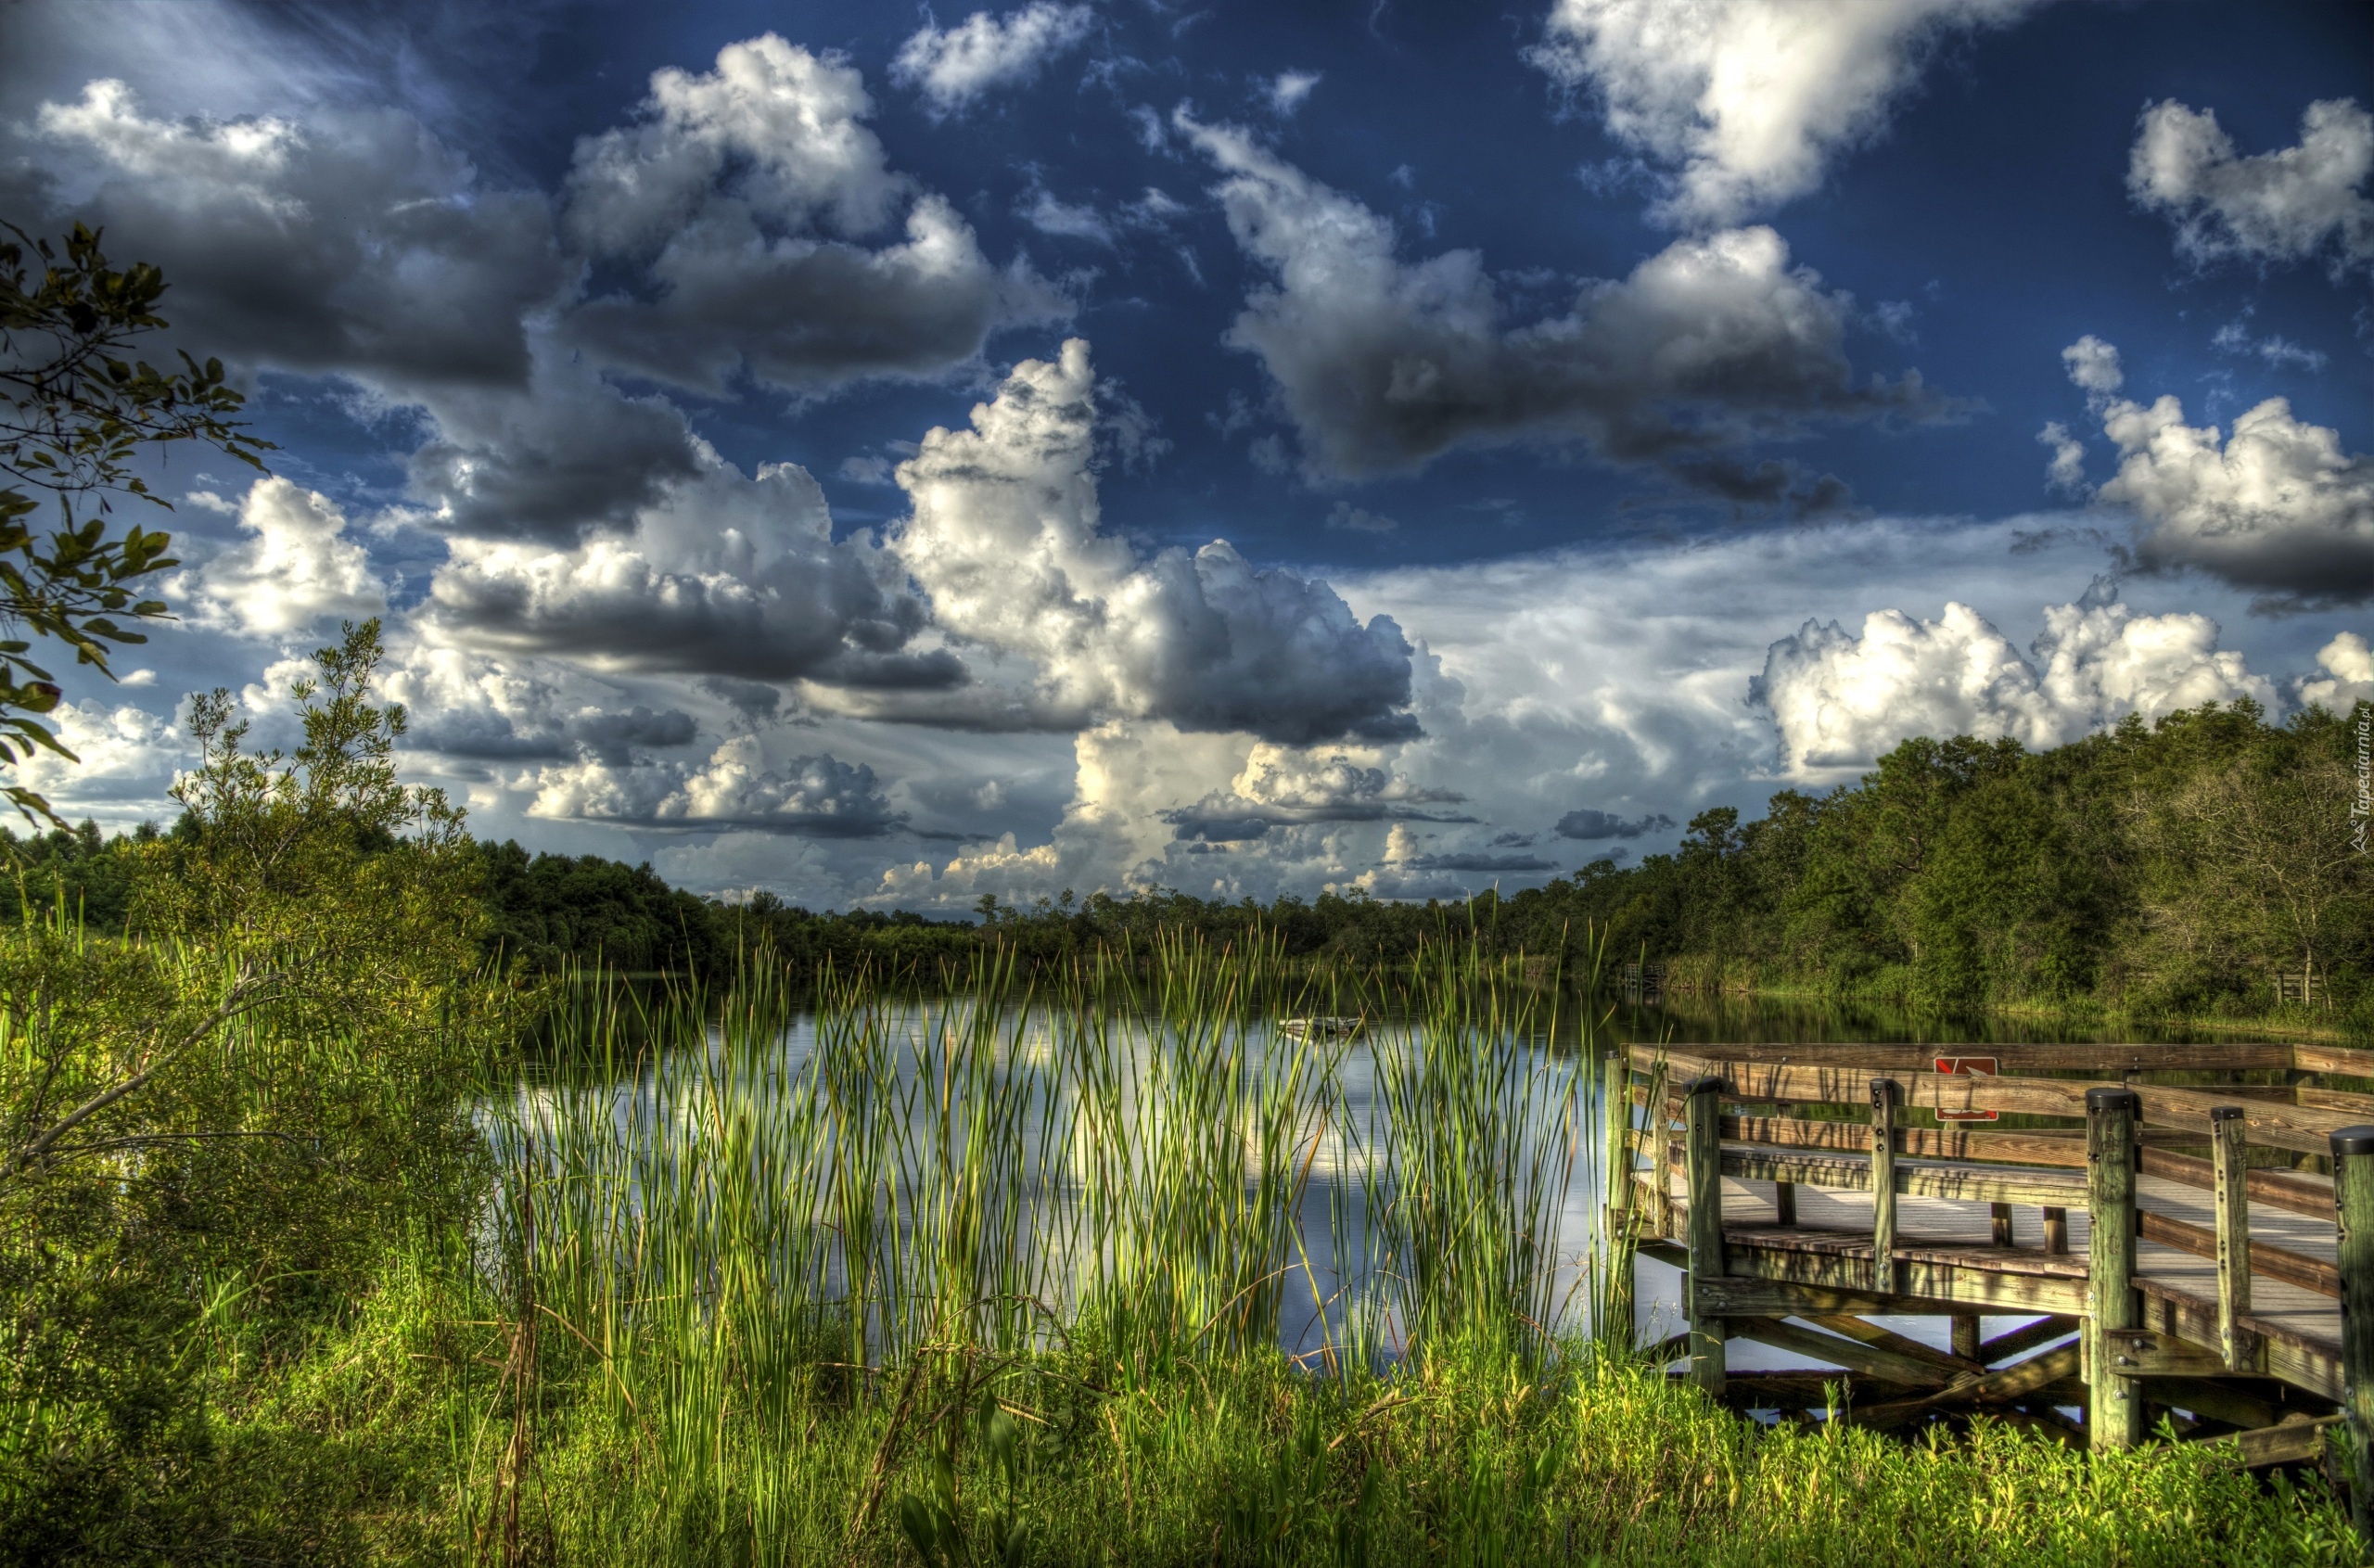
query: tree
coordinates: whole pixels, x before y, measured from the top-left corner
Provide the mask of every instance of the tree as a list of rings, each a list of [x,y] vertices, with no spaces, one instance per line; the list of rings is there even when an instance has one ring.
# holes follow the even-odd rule
[[[62,695],[48,670],[32,660],[32,637],[51,638],[72,649],[77,661],[112,678],[109,647],[146,642],[133,623],[167,617],[163,601],[142,595],[148,579],[178,563],[167,555],[170,535],[132,525],[110,536],[111,496],[125,495],[171,510],[133,468],[143,450],[198,440],[262,471],[261,453],[271,447],[232,418],[244,402],[214,358],[201,365],[184,351],[179,371],[162,371],[129,355],[132,341],[170,325],[155,310],[167,286],[157,267],[144,263],[114,271],[101,249],[101,235],[78,223],[64,242],[64,254],[11,223],[0,223],[0,626],[14,634],[0,640],[0,763],[20,763],[38,746],[74,760],[44,718]],[[14,784],[0,790],[26,817],[62,825],[38,793]],[[34,492],[45,492],[57,507],[57,527],[44,534],[34,521],[43,505]]]
[[[175,789],[187,813],[172,833],[133,842],[131,939],[94,940],[67,909],[28,909],[0,930],[0,1556],[14,1560],[258,1561],[241,1519],[217,1506],[220,1466],[191,1336],[228,1300],[265,1342],[301,1343],[367,1288],[390,1237],[412,1224],[453,1235],[484,1195],[484,1153],[466,1114],[477,1064],[517,1040],[519,999],[481,968],[480,859],[441,796],[399,784],[392,758],[403,714],[372,701],[378,627],[367,622],[315,656],[318,676],[294,686],[305,739],[291,755],[252,751],[221,692],[192,705],[203,764]]]

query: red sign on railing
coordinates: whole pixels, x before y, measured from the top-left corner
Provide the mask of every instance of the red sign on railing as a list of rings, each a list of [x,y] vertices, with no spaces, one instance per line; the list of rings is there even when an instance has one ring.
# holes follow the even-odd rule
[[[1934,1058],[1934,1071],[1942,1076],[1996,1075],[1998,1070],[1998,1058],[1991,1056],[1939,1056]],[[1940,1109],[1935,1113],[1941,1122],[1992,1121],[2000,1118],[1997,1110],[1968,1110],[1955,1111]]]

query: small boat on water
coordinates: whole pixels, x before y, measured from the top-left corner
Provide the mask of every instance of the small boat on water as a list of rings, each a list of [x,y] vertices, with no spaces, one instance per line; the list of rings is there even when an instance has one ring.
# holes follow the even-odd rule
[[[1289,1017],[1280,1026],[1283,1033],[1292,1039],[1299,1039],[1347,1038],[1358,1033],[1361,1026],[1360,1018],[1345,1016]]]

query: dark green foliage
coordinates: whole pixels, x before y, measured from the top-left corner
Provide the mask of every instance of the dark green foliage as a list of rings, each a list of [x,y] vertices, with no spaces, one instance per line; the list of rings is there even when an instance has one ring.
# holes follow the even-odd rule
[[[720,971],[723,956],[717,950],[712,911],[702,899],[670,887],[645,864],[632,866],[593,856],[530,855],[516,841],[479,845],[490,918],[489,945],[504,958],[541,971],[594,962],[632,973],[707,974]]]
[[[0,621],[72,648],[78,663],[108,672],[110,646],[145,643],[134,623],[165,617],[165,603],[142,596],[160,572],[175,566],[167,534],[133,526],[111,537],[107,517],[110,495],[120,494],[167,506],[132,469],[140,450],[197,440],[260,470],[268,446],[231,418],[243,404],[217,360],[201,365],[184,352],[182,369],[162,371],[129,356],[132,340],[168,325],[156,309],[167,285],[152,264],[111,269],[97,234],[78,223],[58,248],[0,222]],[[30,660],[30,639],[0,639],[0,761],[18,761],[37,747],[70,757],[41,717],[53,710],[61,695],[47,670]],[[30,818],[57,822],[42,797],[13,784],[0,791]],[[40,504],[31,491],[47,492],[57,507],[56,529],[43,534],[32,524]]]

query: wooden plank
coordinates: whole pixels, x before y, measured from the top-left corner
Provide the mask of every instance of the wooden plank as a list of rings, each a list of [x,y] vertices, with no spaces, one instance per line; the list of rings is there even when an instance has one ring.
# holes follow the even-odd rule
[[[2316,1044],[2292,1045],[2291,1065],[2299,1070],[2364,1078],[2374,1078],[2374,1052]]]
[[[2234,1446],[2244,1467],[2253,1469],[2321,1460],[2324,1452],[2326,1434],[2344,1421],[2341,1415],[2315,1418],[2295,1415],[2271,1426],[2210,1440]]]
[[[1836,1398],[1837,1407],[1844,1409],[1868,1397],[1898,1398],[1908,1391],[1897,1384],[1843,1371],[1825,1374],[1810,1370],[1754,1370],[1729,1372],[1724,1403],[1733,1409],[1750,1410],[1760,1409],[1828,1411]]]
[[[2216,1378],[2231,1372],[2255,1373],[2260,1370],[2255,1366],[2229,1367],[2221,1352],[2193,1345],[2177,1335],[2150,1329],[2105,1328],[2101,1332],[2102,1348],[2114,1373],[2125,1378],[2164,1377]]]
[[[2335,1299],[2341,1298],[2341,1276],[2333,1265],[2261,1242],[2249,1247],[2250,1267],[2256,1272]],[[2150,1211],[2140,1212],[2140,1239],[2170,1246],[2192,1255],[2215,1261],[2219,1256],[2215,1231]]]
[[[1895,1191],[1900,1194],[2036,1205],[2064,1205],[2083,1199],[2085,1180],[2080,1173],[1977,1166],[1960,1162],[1895,1161]],[[1734,1144],[1723,1149],[1722,1173],[1741,1179],[1780,1181],[1835,1190],[1871,1191],[1870,1156],[1793,1153]]]
[[[2078,1330],[2081,1319],[2064,1315],[2047,1315],[2037,1320],[1983,1342],[1979,1347],[1978,1359],[1992,1367],[2036,1349]]]
[[[2253,1315],[2240,1320],[2239,1327],[2259,1342],[2268,1376],[2328,1400],[2339,1401],[2342,1383],[2338,1342],[2329,1344],[2309,1340],[2285,1321]],[[2146,1277],[2137,1281],[2137,1288],[2160,1314],[2153,1320],[2199,1343],[2211,1343],[2216,1334],[2215,1303]]]
[[[1893,1311],[1921,1313],[1975,1307],[1986,1313],[2023,1316],[2034,1313],[2080,1314],[2087,1308],[2084,1264],[2029,1254],[2012,1255],[2025,1260],[2074,1265],[2067,1273],[2052,1274],[2011,1270],[1985,1265],[2005,1256],[1899,1247],[1897,1253],[1898,1292]],[[1736,1230],[1728,1236],[1730,1277],[1782,1281],[1822,1288],[1869,1294],[1869,1244],[1820,1247],[1787,1244],[1808,1240],[1808,1233]]]
[[[1972,1355],[1942,1351],[1857,1316],[1846,1315],[1811,1315],[1806,1320],[1831,1332],[1930,1365],[1946,1377],[1984,1375],[1988,1369]],[[1977,1314],[1959,1313],[1951,1315],[1957,1326],[1966,1322],[1975,1326]]]
[[[1899,1152],[1908,1156],[1960,1161],[1996,1161],[2081,1169],[2085,1164],[2082,1138],[2068,1133],[1967,1130],[1959,1128],[1900,1128],[1897,1135]],[[1725,1141],[1796,1148],[1859,1151],[1868,1148],[1868,1128],[1859,1122],[1824,1121],[1772,1116],[1726,1115],[1721,1122]]]
[[[2013,1367],[1909,1401],[1865,1408],[1855,1412],[1857,1423],[1886,1427],[1934,1410],[1942,1405],[1989,1402],[2010,1403],[2043,1390],[2075,1373],[2081,1363],[2080,1347],[2073,1345],[2043,1353]]]
[[[2245,1428],[2268,1426],[2283,1417],[2279,1389],[2271,1388],[2263,1381],[2243,1381],[2221,1374],[2212,1378],[2166,1378],[2154,1380],[2150,1391],[2154,1401],[2185,1409],[2205,1418]]]
[[[1907,1105],[1936,1111],[1990,1110],[2082,1118],[2087,1091],[2100,1088],[2123,1088],[2138,1094],[2145,1121],[2197,1134],[2206,1142],[2210,1110],[2236,1100],[2232,1091],[1965,1074],[1941,1075],[1921,1070],[1883,1074],[1854,1068],[1731,1061],[1699,1050],[1669,1057],[1677,1068],[1726,1079],[1726,1097],[1742,1101],[1812,1102],[1849,1104],[1867,1101],[1872,1080],[1893,1076],[1903,1087]],[[2340,1112],[2253,1100],[2245,1105],[2251,1142],[2316,1154],[2325,1154],[2330,1133],[2353,1123],[2354,1117]]]
[[[1781,1279],[1731,1275],[1702,1285],[1710,1309],[1728,1317],[1819,1317],[1839,1314],[1940,1314],[1952,1310],[1955,1304],[1899,1294],[1882,1296],[1862,1289],[1814,1284]]]
[[[2307,1174],[2254,1167],[2248,1172],[2247,1184],[2249,1202],[2317,1218],[2330,1219],[2334,1210],[2329,1182]],[[2140,1156],[2142,1172],[2212,1192],[2215,1190],[2213,1161],[2147,1146]]]
[[[2291,1090],[2294,1104],[2343,1113],[2359,1122],[2374,1116],[2374,1094],[2337,1090],[2309,1086],[2299,1086]]]
[[[2295,1066],[2295,1047],[2286,1042],[2185,1043],[2166,1044],[2143,1042],[2095,1043],[2025,1042],[1977,1045],[1768,1042],[1765,1043],[1704,1043],[1667,1049],[1669,1062],[1685,1055],[1704,1059],[1855,1068],[1891,1075],[1927,1066],[1939,1055],[1994,1056],[2003,1071],[2078,1071],[2111,1077],[2129,1071],[2213,1071],[2280,1070]],[[2374,1067],[2368,1067],[2363,1076],[2374,1077]]]
[[[1921,1390],[1945,1386],[1954,1375],[1927,1363],[1883,1347],[1868,1345],[1773,1319],[1742,1319],[1729,1324],[1733,1337],[1747,1339],[1809,1358]]]

